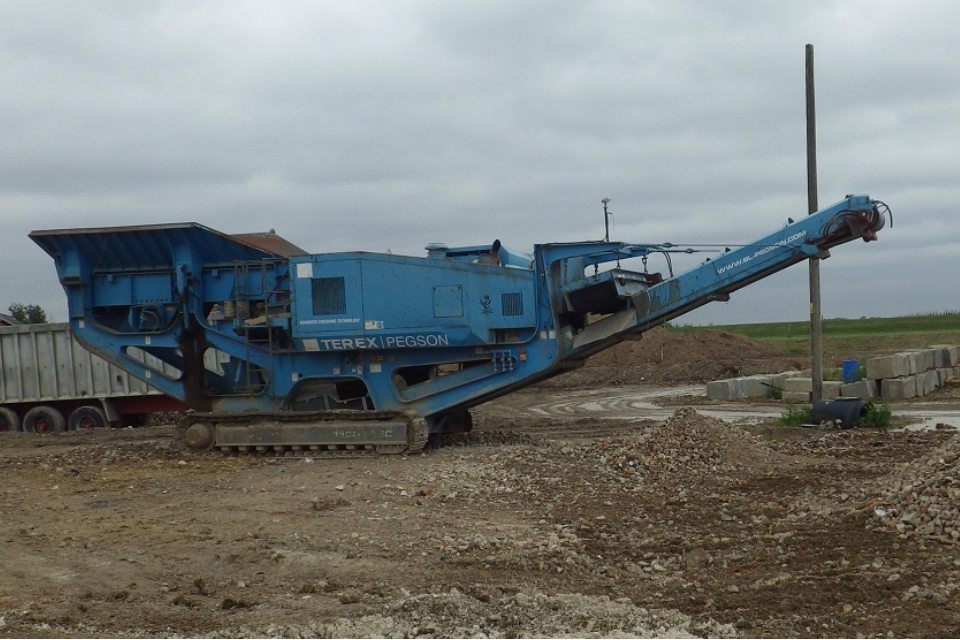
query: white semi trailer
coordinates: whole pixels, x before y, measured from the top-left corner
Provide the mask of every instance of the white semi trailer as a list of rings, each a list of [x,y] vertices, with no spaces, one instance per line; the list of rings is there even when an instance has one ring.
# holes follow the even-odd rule
[[[163,394],[147,384],[86,350],[74,340],[67,322],[0,327],[0,431],[21,431],[45,433],[110,426],[138,426],[153,412],[183,410],[182,403]]]

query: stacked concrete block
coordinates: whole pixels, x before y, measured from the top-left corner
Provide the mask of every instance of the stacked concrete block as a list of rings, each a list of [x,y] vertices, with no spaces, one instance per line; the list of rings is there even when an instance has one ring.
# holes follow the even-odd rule
[[[916,375],[917,393],[918,396],[926,395],[933,392],[940,387],[938,371],[934,369],[919,373]]]
[[[812,391],[784,391],[782,394],[782,400],[786,402],[795,403],[810,403],[812,399]]]
[[[849,384],[825,380],[823,387],[823,399],[828,400],[840,397],[857,397],[865,400],[881,396],[888,399],[905,399],[926,395],[943,386],[949,380],[960,377],[960,346],[940,345],[923,349],[913,349],[888,356],[866,359],[867,379]],[[707,386],[707,397],[717,400],[730,400],[754,397],[769,397],[772,388],[781,389],[783,401],[798,403],[809,403],[812,398],[813,381],[808,371],[775,374],[767,374],[710,382]]]
[[[770,374],[770,384],[782,390],[784,386],[786,379],[793,377],[798,374],[787,372],[775,374]]]
[[[707,383],[707,397],[716,400],[731,400],[752,397],[760,398],[767,397],[772,387],[782,388],[782,374],[762,374],[753,376],[714,381]]]
[[[842,392],[843,383],[838,381],[824,381],[822,391],[822,399],[826,400],[838,398]]]
[[[917,384],[915,376],[906,376],[904,377],[885,379],[881,381],[881,392],[883,397],[889,399],[905,399],[917,396]]]
[[[813,386],[812,378],[806,377],[793,377],[785,380],[784,383],[784,392],[805,392],[809,393],[812,392]]]
[[[948,345],[940,345],[923,349],[912,349],[889,356],[867,359],[867,377],[875,380],[885,398],[900,399],[923,396],[941,387],[950,377],[950,372],[954,371],[955,363],[960,357],[960,347]]]
[[[948,347],[933,347],[931,348],[934,352],[934,366],[938,369],[951,366],[950,361],[950,352]]]
[[[706,387],[707,397],[716,400],[730,400],[739,398],[744,396],[739,395],[739,388],[736,383],[736,379],[727,379],[708,382]]]
[[[935,367],[935,351],[932,349],[913,349],[905,352],[907,354],[910,371],[910,375],[924,372]]]
[[[895,378],[910,375],[910,361],[906,353],[898,353],[893,355],[867,359],[866,362],[866,374],[868,378],[876,380],[880,379]]]
[[[931,348],[941,353],[939,357],[941,364],[936,365],[939,367],[951,367],[960,365],[960,347],[948,345],[936,345]]]
[[[944,347],[948,354],[949,360],[951,366],[960,366],[960,347],[956,346],[948,346]]]
[[[742,379],[742,386],[744,397],[766,397],[770,388],[772,376],[763,375],[749,376]]]
[[[733,400],[748,397],[747,392],[748,385],[745,378],[735,378],[711,382],[707,386],[707,394],[709,398],[717,400]]]
[[[866,400],[879,396],[877,380],[865,379],[857,382],[842,385],[841,390],[841,395],[847,397],[855,397]]]

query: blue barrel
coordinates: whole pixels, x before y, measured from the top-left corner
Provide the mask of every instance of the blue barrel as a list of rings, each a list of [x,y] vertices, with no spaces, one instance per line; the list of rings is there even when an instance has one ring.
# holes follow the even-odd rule
[[[852,383],[857,381],[860,364],[858,360],[853,359],[851,360],[844,360],[842,366],[842,380],[846,383]]]

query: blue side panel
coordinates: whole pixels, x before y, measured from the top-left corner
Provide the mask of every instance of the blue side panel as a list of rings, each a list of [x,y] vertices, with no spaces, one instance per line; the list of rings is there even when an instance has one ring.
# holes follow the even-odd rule
[[[154,304],[170,304],[176,302],[175,284],[172,275],[172,271],[168,271],[159,273],[143,273],[135,275],[122,273],[94,275],[92,279],[92,306],[106,306]]]
[[[303,344],[306,350],[338,350],[418,347],[481,346],[508,340],[514,342],[529,339],[537,325],[533,270],[434,259],[362,253],[346,253],[295,258],[290,262],[293,279],[293,334],[309,341]]]
[[[290,265],[294,274],[293,285],[293,295],[296,301],[294,320],[295,327],[294,335],[310,337],[322,335],[362,335],[364,313],[360,264],[358,259],[348,254],[338,254],[334,257],[307,256]]]

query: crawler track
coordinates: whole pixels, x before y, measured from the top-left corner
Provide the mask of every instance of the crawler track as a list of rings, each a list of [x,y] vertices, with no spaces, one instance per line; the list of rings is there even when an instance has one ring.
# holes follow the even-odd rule
[[[313,411],[300,412],[188,413],[180,419],[175,431],[175,440],[180,448],[196,453],[218,452],[229,455],[339,457],[378,454],[396,454],[423,449],[429,435],[423,417],[413,413],[385,411]]]

